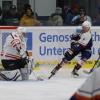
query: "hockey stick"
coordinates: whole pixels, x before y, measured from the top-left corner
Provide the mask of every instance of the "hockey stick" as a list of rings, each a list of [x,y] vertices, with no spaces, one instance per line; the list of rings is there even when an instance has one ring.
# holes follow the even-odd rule
[[[53,77],[56,73],[62,66],[63,62],[63,60],[51,71],[51,75],[47,78],[50,79],[52,78],[50,77]]]
[[[96,66],[99,61],[100,57],[100,54],[99,56],[92,68],[91,67],[90,71],[88,71],[84,70],[83,72],[87,74],[89,74],[93,72],[94,68],[98,67]]]
[[[37,76],[35,72],[32,70],[31,71],[31,75],[32,73],[33,75],[36,79],[38,81],[43,81],[45,79],[43,79],[39,76]],[[33,61],[34,63],[33,59],[31,60],[30,61],[31,65],[31,69],[33,68]]]

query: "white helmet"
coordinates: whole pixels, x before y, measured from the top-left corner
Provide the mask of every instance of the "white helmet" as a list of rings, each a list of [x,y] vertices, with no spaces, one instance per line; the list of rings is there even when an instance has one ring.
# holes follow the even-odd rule
[[[26,28],[24,27],[19,27],[16,29],[18,34],[20,35],[18,36],[25,36],[26,32]]]
[[[86,27],[91,28],[91,23],[88,21],[84,21],[82,24],[82,26]]]
[[[24,33],[26,33],[26,28],[22,27],[18,27],[17,30],[19,34]]]

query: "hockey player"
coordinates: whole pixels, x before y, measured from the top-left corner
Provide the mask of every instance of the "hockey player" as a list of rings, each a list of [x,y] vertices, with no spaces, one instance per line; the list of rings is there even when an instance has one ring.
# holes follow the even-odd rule
[[[29,70],[32,70],[27,67],[29,66],[27,66],[29,61],[28,56],[26,50],[26,40],[25,42],[26,38],[25,40],[26,34],[26,28],[22,27],[18,27],[15,32],[13,32],[10,34],[9,35],[6,39],[6,41],[3,48],[3,52],[2,59],[1,61],[4,68],[4,70],[0,71],[0,79],[3,80],[11,81],[12,79],[12,81],[21,80],[28,80],[29,76]]]
[[[87,21],[85,21],[82,25],[81,35],[79,40],[77,41],[74,40],[72,43],[76,43],[77,44],[78,43],[79,44],[79,48],[75,48],[77,49],[82,48],[80,49],[81,57],[81,58],[77,63],[74,68],[72,72],[72,75],[77,76],[79,76],[78,71],[87,60],[91,57],[92,51],[91,52],[92,45],[92,41],[91,28],[91,23]]]
[[[67,49],[69,50],[65,52],[64,57],[60,63],[51,71],[51,74],[48,78],[50,79],[53,75],[55,75],[56,72],[61,68],[63,64],[68,62],[69,61],[70,61],[76,56],[80,53],[81,53],[81,58],[77,63],[74,68],[72,72],[72,75],[77,76],[79,76],[79,74],[77,73],[79,69],[80,69],[84,62],[86,62],[91,56],[92,39],[91,30],[91,23],[88,21],[84,21],[82,24],[82,29],[80,30],[79,31],[80,34],[74,35],[72,35],[71,40],[71,48]]]

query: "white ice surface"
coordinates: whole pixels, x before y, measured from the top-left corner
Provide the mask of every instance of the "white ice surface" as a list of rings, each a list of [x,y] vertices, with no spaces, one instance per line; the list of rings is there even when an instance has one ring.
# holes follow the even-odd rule
[[[60,70],[56,75],[49,80],[45,79],[44,81],[35,81],[35,79],[33,73],[30,77],[30,80],[29,81],[17,82],[12,82],[0,81],[0,100],[68,100],[71,96],[82,84],[86,79],[86,76],[82,75],[78,78],[75,78],[71,77],[70,72],[70,70],[69,70],[63,69],[65,70]],[[38,74],[44,74],[46,78],[47,77],[49,73],[48,74],[44,71],[40,72],[42,73],[38,72]],[[35,72],[36,76],[37,74],[37,72]]]

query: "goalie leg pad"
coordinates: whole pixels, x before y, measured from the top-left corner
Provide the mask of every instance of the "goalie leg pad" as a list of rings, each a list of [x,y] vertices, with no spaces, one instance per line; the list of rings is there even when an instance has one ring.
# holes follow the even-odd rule
[[[21,81],[22,79],[21,74],[19,69],[15,70],[7,71],[3,70],[5,71],[0,71],[0,80],[7,81]]]
[[[22,80],[29,80],[30,70],[29,71],[28,67],[24,67],[26,68],[21,68],[20,70],[22,78]]]

